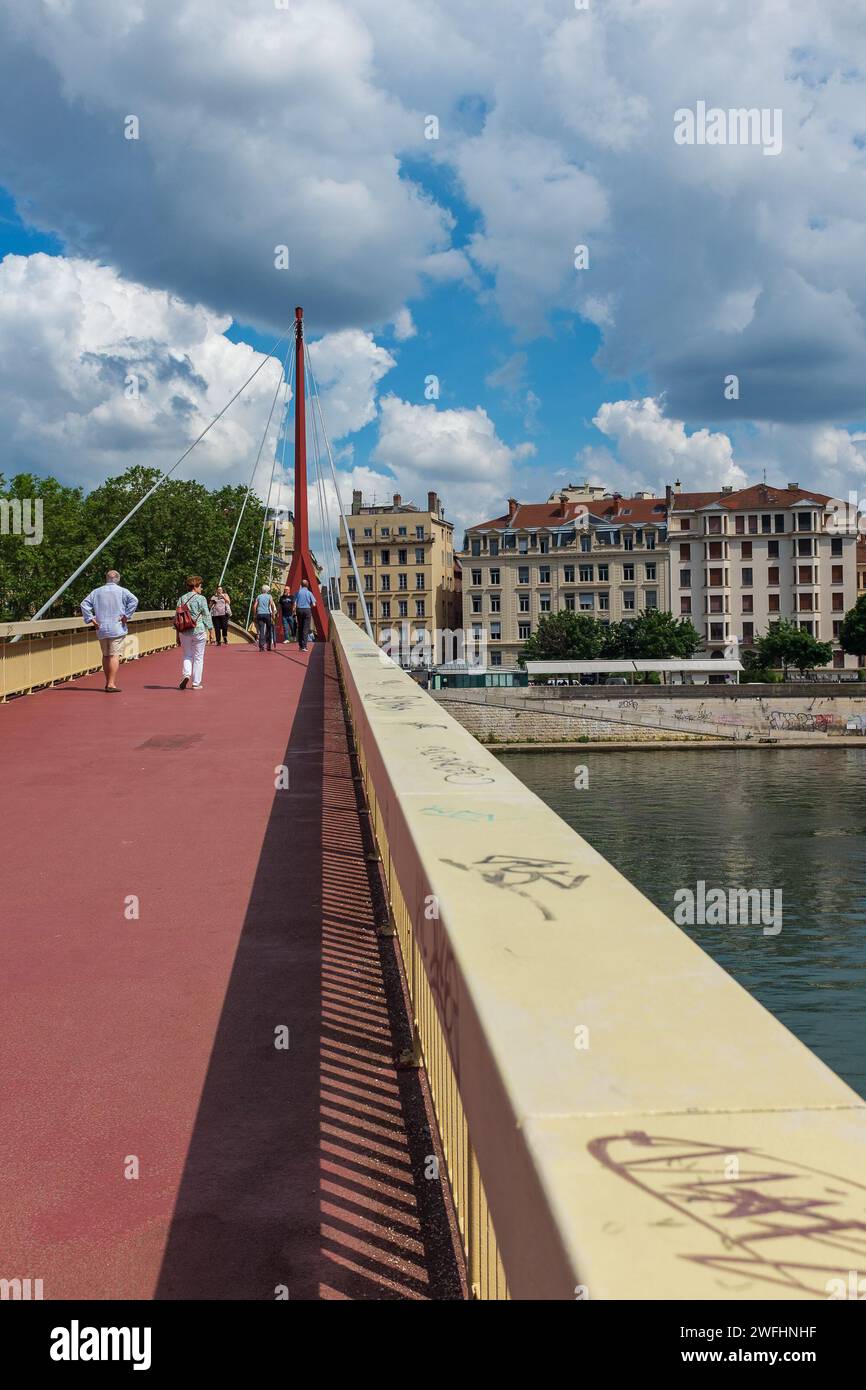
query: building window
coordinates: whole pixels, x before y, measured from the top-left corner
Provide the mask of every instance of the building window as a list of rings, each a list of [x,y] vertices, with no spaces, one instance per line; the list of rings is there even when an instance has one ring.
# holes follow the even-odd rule
[[[645,564],[646,578],[649,581],[656,581],[656,566],[655,562]]]
[[[530,604],[529,595],[520,595],[518,598],[518,612],[530,612]]]
[[[770,540],[767,544],[767,550],[768,558],[779,558],[779,541]],[[806,553],[811,553],[811,551],[807,551]]]
[[[609,592],[600,592],[598,595],[598,606],[600,611],[609,611]]]
[[[767,581],[769,585],[779,585],[779,567],[775,566],[770,566],[768,569],[768,576]]]
[[[761,514],[761,530],[762,534],[769,534],[772,529],[772,514]]]
[[[404,573],[398,574],[398,588],[401,590],[407,590],[408,586],[408,576]]]
[[[834,639],[838,639],[841,632],[841,620],[834,620],[832,624],[832,632]]]
[[[390,591],[390,575],[381,575],[381,587],[383,591]]]
[[[405,549],[398,549],[398,565],[402,566],[408,564],[408,551]]]
[[[722,542],[709,542],[707,547],[708,551],[708,558],[720,560],[724,558],[723,551],[723,546]]]
[[[474,614],[482,612],[482,600],[480,595],[471,595],[471,612]]]
[[[425,601],[422,599],[415,601],[415,613],[416,617],[425,617]]]
[[[564,606],[567,611],[575,611],[575,596],[573,593],[569,593],[564,596]]]
[[[353,543],[355,540],[355,530],[353,527],[349,529],[349,536]]]
[[[810,512],[806,511],[797,513],[797,529],[801,531],[808,531],[812,529],[812,518]]]
[[[382,538],[390,536],[390,528],[387,526],[383,526],[381,529],[381,534]]]
[[[490,654],[490,666],[497,666],[501,667],[502,663],[502,651],[496,651],[491,653]]]
[[[497,641],[501,640],[501,624],[498,620],[490,623],[489,635],[491,641]]]
[[[415,548],[415,564],[424,564],[424,552],[423,547]]]
[[[833,565],[831,571],[831,582],[834,584],[841,584],[844,582],[843,575],[843,565]]]
[[[723,596],[719,595],[709,595],[709,612],[718,614],[725,612],[724,607]]]
[[[708,572],[708,584],[711,586],[722,586],[724,582],[723,577],[723,570],[720,568],[711,568]]]
[[[634,564],[623,564],[623,578],[624,582],[633,582],[635,577],[635,568]]]
[[[691,614],[692,608],[691,597],[687,595],[680,596],[680,610],[681,614]]]
[[[538,574],[539,578],[538,582],[541,584],[550,584],[550,566],[540,566]]]
[[[357,604],[354,602],[349,602],[347,606],[348,610],[348,616],[352,619],[357,619]]]
[[[748,541],[744,541],[741,545],[741,559],[752,559],[752,542]]]
[[[389,601],[383,601],[381,604],[381,614],[382,618],[390,618],[391,614],[391,606]]]
[[[407,536],[407,528],[404,526],[400,526],[398,529],[398,536]]]
[[[768,594],[768,611],[778,613],[780,610],[780,596],[778,593],[774,594]]]
[[[365,591],[368,592],[372,591],[373,587],[373,576],[369,574],[365,574],[364,579],[364,583]]]
[[[742,597],[742,612],[750,614],[754,612],[753,601],[753,595],[749,594],[744,594]]]
[[[707,530],[709,534],[722,534],[722,518],[719,516],[711,516],[707,518]]]
[[[579,595],[579,606],[581,611],[591,611],[594,606],[594,594],[590,591],[588,592],[581,592]]]
[[[490,568],[489,581],[492,585],[499,585],[500,581],[500,572],[499,568]]]
[[[837,669],[844,667],[844,653],[841,651],[834,651],[832,661],[833,659],[833,667]]]
[[[369,527],[364,529],[364,539],[372,538],[373,534],[373,529]]]
[[[472,557],[477,557],[481,555],[481,540],[476,538],[471,540],[470,550]]]
[[[482,571],[479,569],[471,569],[471,584],[474,586],[480,586],[482,583]]]
[[[834,592],[832,595],[832,611],[844,611],[844,595],[840,592]]]
[[[380,564],[387,567],[390,563],[390,551],[387,549],[383,549],[380,553]]]
[[[425,577],[423,573],[416,573],[416,590],[423,590],[426,588],[425,581]]]
[[[517,581],[519,585],[529,584],[529,566],[520,566],[518,569],[518,579]]]
[[[623,609],[626,611],[634,611],[635,607],[635,592],[632,590],[623,590],[622,596],[623,602]]]
[[[743,535],[745,532],[745,517],[739,514],[735,519],[735,535]]]
[[[746,567],[742,569],[741,578],[742,587],[752,587],[753,583],[753,571],[751,567]]]
[[[686,531],[691,529],[691,518],[681,518],[679,523],[679,527],[681,531]]]
[[[658,595],[657,590],[653,589],[645,590],[644,601],[645,610],[653,610],[658,608]]]
[[[528,640],[531,634],[531,623],[527,622],[520,622],[518,625],[518,636],[519,640],[524,641]]]
[[[843,543],[841,538],[833,538],[831,541],[831,555],[834,557],[841,557],[843,554]]]
[[[539,610],[542,612],[551,612],[551,597],[550,592],[539,593]]]
[[[598,578],[599,582],[608,582],[609,576],[609,566],[606,564],[599,564],[598,569]]]
[[[499,552],[499,542],[498,538],[492,537],[489,540],[489,554],[492,556],[498,556]]]
[[[563,583],[574,583],[575,579],[575,569],[574,565],[565,565],[563,573]]]
[[[594,567],[591,565],[579,565],[579,581],[583,583],[589,583],[593,582]]]
[[[653,551],[656,547],[656,533],[653,531],[648,531],[646,535],[646,548]]]
[[[798,611],[813,611],[813,597],[811,593],[799,593],[797,597],[798,599]]]
[[[348,592],[356,592],[357,590],[356,580],[354,574],[347,577]]]
[[[629,531],[625,531],[623,534],[623,546],[625,551],[632,551],[634,548],[634,538],[633,533]]]
[[[812,566],[801,566],[797,566],[797,583],[802,584],[811,584],[813,580]]]
[[[725,627],[724,623],[709,623],[710,641],[725,641]]]
[[[744,643],[752,643],[754,640],[754,624],[751,622],[743,622],[743,635],[742,639]]]
[[[680,562],[690,563],[690,552],[691,548],[689,543],[680,544],[679,550],[680,554]]]
[[[365,549],[364,552],[363,564],[366,566],[373,566],[373,553],[371,549]]]
[[[490,613],[499,613],[501,610],[501,595],[498,593],[490,595]]]
[[[404,600],[402,601],[398,601],[398,617],[405,618],[408,614],[408,602]]]

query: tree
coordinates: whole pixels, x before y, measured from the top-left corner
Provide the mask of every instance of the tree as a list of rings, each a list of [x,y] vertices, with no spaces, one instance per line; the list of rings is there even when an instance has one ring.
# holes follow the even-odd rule
[[[537,631],[529,637],[518,659],[522,666],[528,660],[564,661],[569,660],[590,660],[596,658],[601,651],[603,630],[600,623],[589,615],[576,613],[571,610],[563,610],[556,613],[546,614],[541,617]]]
[[[785,677],[789,665],[794,665],[802,672],[828,663],[832,656],[832,644],[820,642],[804,629],[798,627],[786,618],[775,623],[755,644],[762,665],[771,668],[781,666]]]
[[[847,612],[840,628],[840,643],[843,650],[848,654],[860,656],[866,656],[866,593],[859,596],[853,608]]]
[[[636,657],[646,659],[689,659],[701,646],[703,640],[689,619],[677,619],[669,612],[656,609],[649,609],[642,612],[631,624],[630,642]]]
[[[82,598],[101,581],[108,568],[120,570],[123,584],[138,594],[140,610],[172,608],[189,572],[201,573],[208,593],[218,581],[245,495],[245,487],[223,487],[212,492],[196,481],[167,479],[49,611],[50,618],[77,614]],[[40,544],[27,546],[22,536],[0,536],[0,609],[5,620],[27,619],[135,505],[160,476],[158,470],[137,466],[107,480],[85,498],[80,489],[65,488],[56,480],[19,475],[5,488],[0,478],[0,499],[42,498],[44,535]],[[266,542],[258,574],[256,564],[265,506],[253,495],[249,496],[224,582],[234,601],[235,617],[243,618],[251,591],[269,573],[270,551]]]

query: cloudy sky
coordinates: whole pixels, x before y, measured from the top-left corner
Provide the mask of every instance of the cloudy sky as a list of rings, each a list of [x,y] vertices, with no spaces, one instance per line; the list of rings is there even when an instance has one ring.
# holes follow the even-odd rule
[[[587,477],[617,488],[709,487],[761,478],[866,495],[866,239],[864,235],[866,28],[851,0],[577,0],[397,0],[4,0],[0,19],[0,470],[48,472],[90,486],[136,461],[168,467],[261,360],[302,302],[343,493],[421,498],[435,487],[458,525],[501,513],[505,496],[541,499],[560,483]],[[183,467],[206,482],[247,481],[280,376],[273,360]],[[677,143],[674,112],[699,107],[780,112],[782,145]],[[266,493],[274,447],[269,437],[255,485]],[[290,458],[280,492],[289,499]]]

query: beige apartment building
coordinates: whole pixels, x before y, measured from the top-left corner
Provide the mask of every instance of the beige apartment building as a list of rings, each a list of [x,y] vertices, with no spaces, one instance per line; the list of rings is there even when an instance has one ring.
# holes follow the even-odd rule
[[[487,631],[487,665],[514,669],[520,651],[544,614],[569,609],[590,615],[605,623],[634,616],[643,609],[669,609],[669,574],[665,542],[667,531],[667,503],[645,492],[629,499],[585,483],[554,492],[544,504],[522,504],[510,497],[505,515],[469,528],[459,558],[462,567],[463,627],[479,637]]]
[[[403,624],[408,624],[410,641],[414,644],[424,632],[432,639],[436,630],[460,628],[459,576],[455,569],[452,522],[445,520],[444,509],[436,492],[428,492],[426,509],[395,494],[391,504],[364,503],[361,492],[355,491],[347,522],[362,586],[359,594],[351,565],[342,517],[338,542],[340,558],[340,595],[345,614],[364,627],[363,603],[367,605],[374,636],[378,642]]]
[[[841,621],[857,599],[857,533],[837,524],[838,504],[821,493],[801,489],[795,482],[783,487],[761,484],[735,491],[731,487],[708,493],[687,493],[668,489],[670,582],[673,614],[689,617],[705,640],[705,652],[720,656],[733,639],[747,647],[767,632],[770,624],[782,618],[795,622],[819,640],[834,643],[832,667],[857,667],[857,657],[846,657],[838,645]]]

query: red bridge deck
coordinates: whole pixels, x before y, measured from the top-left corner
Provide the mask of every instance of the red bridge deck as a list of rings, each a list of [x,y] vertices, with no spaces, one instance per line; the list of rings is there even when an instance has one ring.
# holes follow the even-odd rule
[[[424,1178],[425,1158],[434,1151],[419,1073],[395,1071],[392,1058],[406,1043],[393,945],[377,937],[362,831],[331,650],[318,644],[306,656],[287,646],[267,655],[252,647],[207,648],[203,690],[178,692],[179,658],[172,651],[121,668],[122,698],[106,700],[97,675],[13,702],[0,710],[6,872],[0,958],[3,1004],[3,1079],[0,1103],[0,1277],[43,1279],[44,1298],[274,1299],[282,1285],[291,1298],[460,1298],[461,1284],[440,1184]],[[289,790],[274,790],[278,766],[288,768]],[[288,1029],[289,1050],[274,1047],[279,1028]]]

